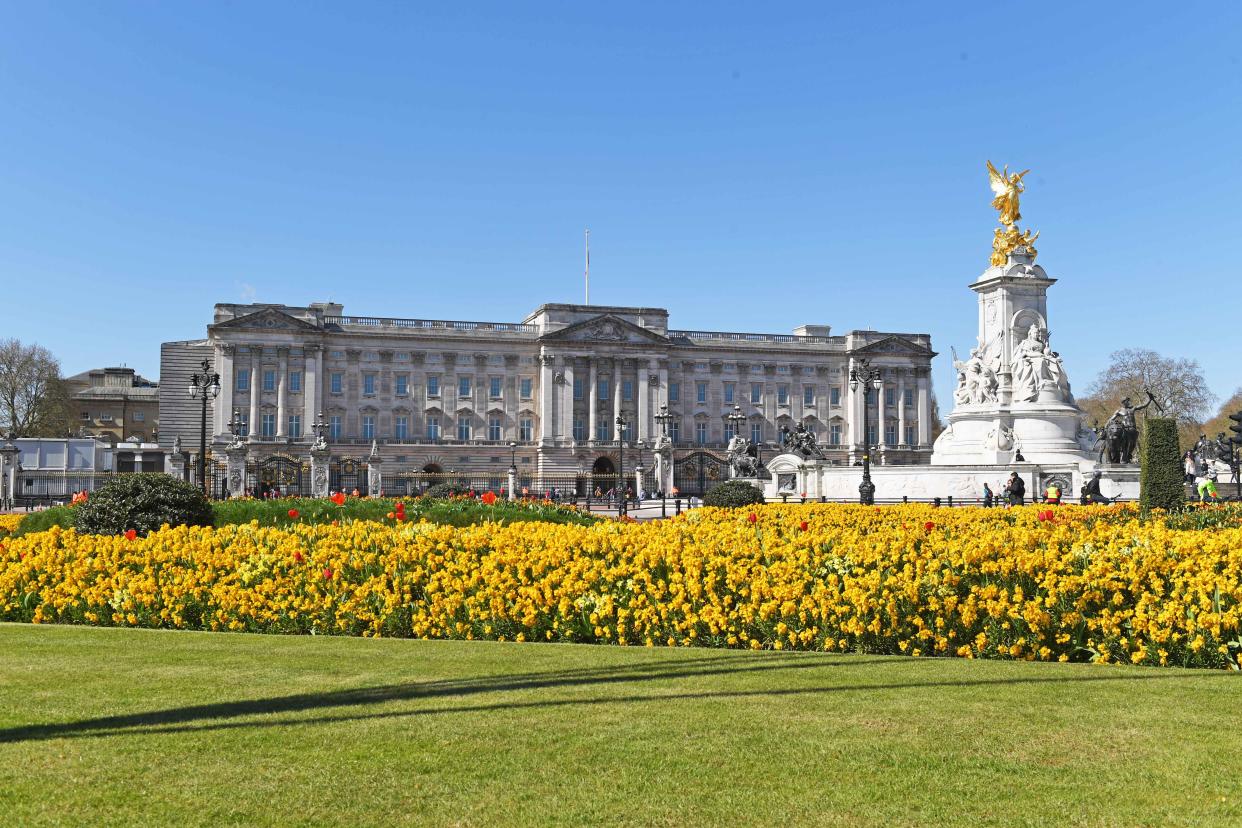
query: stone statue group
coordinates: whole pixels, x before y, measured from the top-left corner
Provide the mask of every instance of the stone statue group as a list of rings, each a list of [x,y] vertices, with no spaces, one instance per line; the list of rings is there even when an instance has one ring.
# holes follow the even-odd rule
[[[758,447],[750,440],[736,433],[730,440],[727,447],[727,455],[732,478],[754,478],[764,476],[766,472],[758,457]],[[793,429],[784,424],[780,430],[780,443],[784,452],[797,455],[805,459],[824,459],[825,455],[819,446],[814,433],[803,424],[799,422]]]
[[[1039,324],[1031,324],[1024,338],[1015,342],[1009,369],[1013,402],[1036,402],[1042,393],[1049,392],[1059,402],[1073,403],[1073,398],[1061,356],[1050,348],[1048,331]],[[955,350],[953,364],[958,373],[958,382],[954,392],[954,400],[957,405],[975,405],[999,402],[1001,359],[1000,352],[982,344],[972,349],[967,360],[958,360]]]
[[[1124,397],[1120,406],[1108,419],[1102,429],[1097,426],[1092,429],[1096,436],[1095,447],[1100,463],[1106,456],[1110,464],[1129,464],[1133,462],[1139,434],[1135,415],[1155,402],[1154,396],[1147,390],[1147,401],[1141,405],[1134,407],[1130,397]],[[1160,405],[1156,403],[1158,410]]]

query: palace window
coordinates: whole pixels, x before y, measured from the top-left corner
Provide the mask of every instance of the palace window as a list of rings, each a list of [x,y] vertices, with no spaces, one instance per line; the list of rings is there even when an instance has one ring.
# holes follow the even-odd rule
[[[762,383],[751,383],[751,403],[758,406],[762,401]]]
[[[763,427],[762,423],[755,422],[750,425],[750,439],[752,443],[758,444],[762,442],[762,437]]]
[[[262,387],[263,391],[267,392],[276,390],[276,372],[273,370],[264,370],[262,374]]]
[[[289,390],[292,392],[302,392],[302,371],[291,371],[289,374]]]
[[[405,441],[408,437],[408,417],[403,415],[399,415],[394,418],[394,438],[400,441]]]
[[[707,423],[701,421],[695,423],[695,440],[696,444],[701,446],[706,445],[708,436],[708,430]]]
[[[679,402],[680,390],[680,382],[670,382],[668,385],[668,403],[674,403]]]
[[[364,415],[361,421],[361,438],[370,440],[375,438],[375,418],[371,415]]]
[[[624,401],[632,401],[634,396],[633,380],[624,380],[622,384],[622,397]]]
[[[502,425],[500,417],[492,417],[489,419],[488,432],[488,439],[494,441],[498,441],[502,439]]]
[[[734,401],[735,389],[735,382],[724,382],[724,402],[731,405]]]
[[[580,417],[575,417],[573,423],[573,437],[576,442],[584,442],[586,439],[586,424],[584,419]]]
[[[519,441],[529,442],[533,440],[533,419],[529,418],[522,418],[519,423]],[[575,421],[575,430],[578,424]]]
[[[472,394],[472,378],[469,376],[459,376],[458,397],[461,398],[469,398]]]
[[[330,392],[333,394],[339,394],[343,393],[343,374],[339,372],[330,373]]]
[[[395,393],[398,396],[406,396],[408,393],[408,376],[404,374],[397,374],[394,379]]]
[[[896,445],[897,441],[897,426],[892,424],[887,424],[885,427],[885,445],[892,446]]]
[[[301,415],[289,415],[288,420],[288,436],[292,438],[299,438],[302,436],[301,423]]]
[[[249,436],[249,416],[248,412],[237,412],[236,417],[236,426],[238,436]]]
[[[440,377],[437,375],[429,375],[427,378],[427,396],[430,398],[438,398],[440,395]]]
[[[905,429],[905,443],[908,445],[917,445],[917,426],[908,424]]]
[[[597,399],[601,401],[605,401],[609,399],[610,381],[608,378],[599,378],[597,381]]]
[[[724,439],[726,442],[731,440],[736,434],[736,430],[732,423],[726,421],[724,428]]]
[[[607,415],[597,417],[596,430],[596,440],[602,441],[611,439],[611,424]]]
[[[340,415],[332,415],[329,419],[329,438],[333,440],[340,440],[342,433],[342,423]]]
[[[698,403],[706,403],[707,399],[707,382],[698,382],[696,385],[696,399]]]
[[[261,428],[260,435],[265,438],[274,437],[276,428],[276,415],[271,413],[265,413],[261,415]]]
[[[675,419],[669,423],[669,436],[672,442],[676,443],[680,442],[680,420]]]
[[[250,378],[250,370],[247,368],[238,368],[236,375],[236,390],[239,392],[246,392],[249,390]]]
[[[525,377],[520,379],[520,399],[530,399],[533,393],[532,389],[533,385],[531,378]],[[580,398],[580,383],[575,379],[574,392],[575,398]]]
[[[426,418],[426,435],[428,440],[437,442],[440,438],[440,425],[439,416],[431,415]]]
[[[489,380],[489,397],[493,399],[501,398],[502,394],[502,381],[500,377],[491,377]]]
[[[137,422],[141,422],[145,421],[145,412],[141,411],[135,411],[133,415],[133,419]]]
[[[471,439],[472,426],[470,415],[461,415],[458,420],[457,427],[457,439],[463,441],[467,441]]]
[[[836,387],[830,388],[830,406],[839,406],[841,401],[841,395],[840,388]]]
[[[372,373],[367,373],[363,375],[363,392],[364,396],[374,396],[376,393],[376,374]]]
[[[830,425],[829,434],[829,439],[830,445],[838,446],[841,445],[842,435],[842,426],[838,423],[834,423]]]
[[[874,424],[870,424],[867,429],[866,438],[867,445],[872,446],[877,443],[877,428]]]
[[[910,406],[914,405],[914,390],[911,388],[905,388],[904,391],[904,401],[905,405]]]
[[[815,391],[814,386],[804,386],[804,406],[811,406],[815,405]]]
[[[582,378],[575,378],[573,382],[573,396],[575,400],[583,400],[584,388]],[[529,382],[529,380],[524,380],[524,382]]]
[[[779,385],[777,388],[777,401],[779,405],[788,405],[788,385]]]
[[[896,404],[896,389],[890,388],[886,388],[884,391],[885,406],[892,406]]]

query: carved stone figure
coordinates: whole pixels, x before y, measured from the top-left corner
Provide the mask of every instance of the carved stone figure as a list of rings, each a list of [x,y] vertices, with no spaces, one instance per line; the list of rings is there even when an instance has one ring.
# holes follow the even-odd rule
[[[757,447],[748,439],[740,435],[735,435],[730,439],[727,449],[727,456],[730,464],[731,478],[749,478],[758,477],[759,467],[757,455]]]
[[[173,455],[180,455],[183,453],[182,442],[180,435],[178,435],[174,438],[173,451]]]
[[[230,441],[225,447],[225,451],[231,451],[242,450],[246,448],[246,439],[236,433],[232,433]]]
[[[656,484],[660,491],[670,494],[672,489],[673,447],[672,440],[666,435],[660,435],[655,438],[652,448],[655,462]]]
[[[1073,402],[1069,384],[1060,355],[1050,349],[1047,331],[1036,324],[1031,324],[1026,337],[1015,346],[1011,366],[1013,381],[1013,401],[1018,402],[1032,402],[1038,399],[1042,391],[1051,390],[1057,399],[1064,402]]]
[[[969,359],[963,361],[958,359],[955,349],[951,349],[953,353],[953,365],[958,371],[958,383],[953,395],[956,405],[972,405],[998,401],[999,382],[995,371],[984,361],[982,348],[976,347],[971,350]]]
[[[1104,427],[1104,433],[1110,463],[1131,464],[1138,437],[1138,431],[1135,414],[1145,409],[1154,401],[1153,395],[1147,391],[1148,401],[1139,406],[1133,406],[1130,397],[1123,398],[1121,405],[1109,418]]]
[[[328,451],[328,446],[322,430],[319,430],[316,434],[311,446],[311,451]]]
[[[819,459],[824,459],[825,455],[818,446],[814,433],[808,429],[803,423],[798,423],[792,431],[786,426],[781,426],[781,441],[785,451],[802,456],[804,459],[812,457]]]

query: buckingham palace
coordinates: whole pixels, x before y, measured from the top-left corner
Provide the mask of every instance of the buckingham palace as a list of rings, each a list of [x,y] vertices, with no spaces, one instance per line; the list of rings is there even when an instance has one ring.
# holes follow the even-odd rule
[[[865,442],[877,447],[875,461],[890,464],[928,463],[932,438],[931,344],[929,335],[856,330],[834,336],[828,325],[803,325],[783,334],[670,329],[667,309],[545,303],[518,322],[477,322],[346,315],[341,304],[315,303],[305,307],[265,304],[217,304],[204,339],[164,343],[161,350],[160,445],[195,453],[200,443],[200,404],[185,388],[205,358],[220,379],[219,394],[208,403],[207,438],[209,455],[242,437],[253,463],[306,461],[317,429],[341,468],[380,458],[388,481],[395,472],[493,477],[515,463],[525,485],[540,487],[547,480],[631,472],[658,434],[671,438],[677,462],[692,463],[679,478],[693,491],[695,474],[718,477],[724,447],[738,428],[768,456],[778,452],[781,430],[802,424],[813,431],[830,463],[853,464]],[[852,392],[848,370],[863,359],[882,373],[883,389]],[[863,406],[868,405],[869,435],[862,435]]]

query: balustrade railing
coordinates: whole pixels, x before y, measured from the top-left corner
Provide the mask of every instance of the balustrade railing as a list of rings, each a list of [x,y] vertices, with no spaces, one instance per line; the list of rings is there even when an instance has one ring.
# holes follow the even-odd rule
[[[345,326],[383,327],[405,329],[415,329],[533,333],[539,331],[536,325],[523,323],[414,319],[379,317],[347,316],[329,316],[325,318],[325,324]]]

